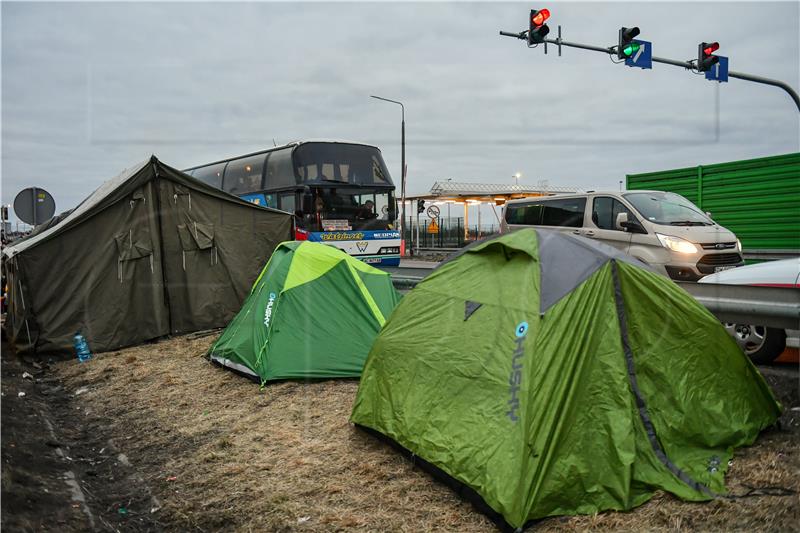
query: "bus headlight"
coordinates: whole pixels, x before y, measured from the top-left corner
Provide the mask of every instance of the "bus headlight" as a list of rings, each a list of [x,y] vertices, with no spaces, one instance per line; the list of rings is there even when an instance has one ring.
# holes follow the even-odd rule
[[[697,252],[696,246],[692,243],[682,238],[656,233],[656,235],[663,246],[668,249],[679,253],[692,254]]]
[[[743,251],[742,250],[742,246],[740,241],[737,237],[736,242],[736,250],[739,252]]]

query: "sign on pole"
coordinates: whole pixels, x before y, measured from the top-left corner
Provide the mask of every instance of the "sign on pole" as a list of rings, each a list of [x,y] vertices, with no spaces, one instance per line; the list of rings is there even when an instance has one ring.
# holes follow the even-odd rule
[[[728,82],[728,57],[720,56],[715,56],[718,58],[718,62],[712,66],[709,70],[705,71],[705,78],[711,81]]]
[[[434,205],[432,205],[427,208],[426,214],[427,214],[429,218],[433,219],[438,218],[440,214],[440,210],[438,206]]]
[[[34,187],[30,187],[17,194],[14,201],[14,211],[18,218],[24,222],[35,226],[43,223],[52,218],[55,212],[55,202],[51,194],[41,188]]]
[[[632,42],[638,44],[639,46],[638,50],[630,57],[625,59],[625,65],[632,67],[638,67],[644,69],[652,69],[652,43],[647,41],[637,40],[632,40]]]
[[[436,218],[432,218],[427,228],[427,233],[432,234],[438,234],[439,232],[439,226]]]

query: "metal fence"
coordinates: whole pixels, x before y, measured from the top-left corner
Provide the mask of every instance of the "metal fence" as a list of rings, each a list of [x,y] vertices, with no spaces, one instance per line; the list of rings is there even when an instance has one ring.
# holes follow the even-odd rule
[[[405,234],[406,246],[425,249],[436,248],[446,249],[460,248],[476,240],[499,233],[499,226],[496,222],[488,224],[470,224],[465,228],[463,217],[456,217],[446,218],[440,217],[436,219],[435,232],[431,226],[432,219],[426,216],[420,215],[420,217],[406,217]]]
[[[796,256],[800,250],[800,152],[778,156],[646,173],[626,175],[629,190],[644,189],[671,191],[684,196],[703,210],[710,212],[713,219],[721,225],[734,232],[741,241],[746,258],[778,258]]]

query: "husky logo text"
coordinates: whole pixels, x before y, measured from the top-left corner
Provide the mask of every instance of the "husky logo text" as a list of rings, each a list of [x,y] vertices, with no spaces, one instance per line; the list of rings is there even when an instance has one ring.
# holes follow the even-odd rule
[[[275,292],[270,292],[268,301],[265,309],[264,320],[264,324],[266,328],[269,328],[270,320],[273,306],[276,296]]]
[[[524,342],[529,327],[527,322],[522,322],[516,326],[515,335],[515,348],[512,357],[512,367],[508,381],[509,385],[509,393],[510,397],[507,403],[509,407],[506,414],[512,422],[516,423],[519,419],[518,414],[520,403],[519,392],[522,381],[522,370],[523,364],[522,359],[524,355]]]

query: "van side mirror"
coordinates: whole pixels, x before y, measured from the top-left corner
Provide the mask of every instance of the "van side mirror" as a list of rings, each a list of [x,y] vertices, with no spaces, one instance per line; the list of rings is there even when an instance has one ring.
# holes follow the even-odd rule
[[[634,233],[643,234],[647,234],[646,229],[639,223],[635,221],[627,221],[622,224],[622,226],[627,232]]]
[[[616,223],[616,228],[619,230],[626,231],[632,233],[647,234],[647,232],[643,226],[637,221],[629,221],[627,213],[623,212],[617,214]]]
[[[621,212],[617,214],[615,222],[615,229],[620,230],[624,230],[624,224],[628,222],[628,216],[626,212]]]

